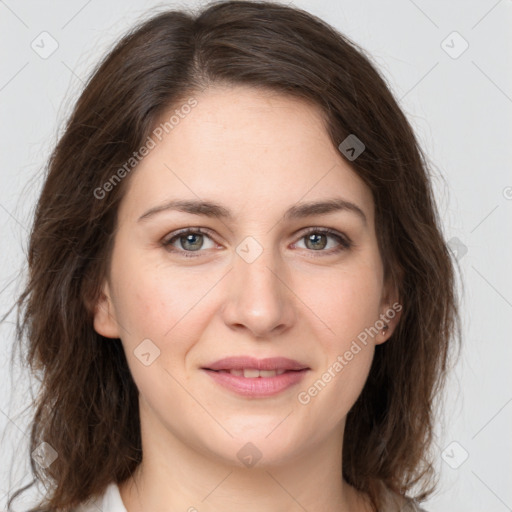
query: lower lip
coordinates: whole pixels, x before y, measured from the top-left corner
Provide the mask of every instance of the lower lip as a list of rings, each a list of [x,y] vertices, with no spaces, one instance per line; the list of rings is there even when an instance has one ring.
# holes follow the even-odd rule
[[[242,376],[238,376],[225,372],[217,372],[212,370],[202,369],[209,375],[220,385],[240,395],[248,397],[266,397],[275,395],[299,383],[304,377],[308,369],[297,371],[288,371],[282,374],[271,377],[266,377],[246,378]]]

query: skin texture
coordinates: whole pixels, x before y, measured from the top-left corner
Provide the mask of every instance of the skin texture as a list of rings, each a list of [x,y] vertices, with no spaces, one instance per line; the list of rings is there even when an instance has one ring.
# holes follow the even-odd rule
[[[96,309],[94,325],[97,333],[122,340],[131,372],[139,391],[143,460],[135,475],[119,487],[128,512],[173,510],[224,511],[297,511],[370,510],[363,497],[342,480],[341,456],[345,418],[365,384],[376,345],[389,339],[399,318],[397,314],[384,335],[380,330],[306,406],[297,401],[298,392],[306,390],[350,347],[352,342],[398,300],[396,289],[386,285],[374,227],[374,206],[370,190],[331,144],[316,107],[289,97],[244,87],[214,88],[195,96],[199,104],[155,146],[134,171],[119,210],[111,268]],[[249,355],[260,358],[282,356],[298,360],[311,369],[300,384],[270,398],[244,398],[219,386],[200,368],[220,358],[234,355]],[[173,199],[212,200],[234,211],[234,221],[169,210],[138,221],[147,210]],[[339,196],[358,205],[365,212],[367,223],[348,210],[293,220],[283,220],[284,211],[298,203],[328,199]],[[340,241],[330,235],[308,246],[305,228],[331,228],[353,241],[352,247],[333,254]],[[161,244],[179,229],[203,227],[210,233],[188,242],[175,238],[172,251]],[[246,237],[254,237],[264,251],[250,264],[235,251]],[[161,351],[150,365],[143,364],[133,351],[147,338]],[[250,469],[240,462],[236,453],[250,441],[263,457]],[[185,258],[186,249],[197,257]],[[195,243],[201,250],[189,250]]]

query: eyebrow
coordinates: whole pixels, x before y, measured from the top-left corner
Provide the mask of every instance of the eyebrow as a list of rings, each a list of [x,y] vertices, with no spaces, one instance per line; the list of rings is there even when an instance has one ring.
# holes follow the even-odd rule
[[[233,221],[235,216],[230,210],[218,203],[206,200],[173,200],[150,209],[140,216],[137,222],[146,220],[164,211],[174,210],[196,215],[202,215],[207,217],[224,219]],[[356,214],[366,226],[368,220],[363,210],[355,204],[342,198],[332,198],[327,200],[299,203],[289,208],[283,215],[283,219],[288,220],[300,219],[316,215],[323,215],[339,211],[346,211]]]

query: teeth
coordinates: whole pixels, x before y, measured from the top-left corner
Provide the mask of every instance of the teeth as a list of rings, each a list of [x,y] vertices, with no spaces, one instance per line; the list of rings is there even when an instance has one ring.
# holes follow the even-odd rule
[[[265,371],[260,369],[259,374],[262,377],[273,377],[277,375],[277,371],[275,370],[269,370]]]
[[[228,372],[236,376],[242,376],[245,378],[272,377],[283,374],[286,370],[282,369],[276,370],[266,370],[250,369],[246,369],[242,370],[233,369]]]
[[[256,378],[260,376],[260,371],[257,369],[244,369],[243,372],[243,376],[246,378]],[[275,372],[270,372],[273,373],[275,376]]]

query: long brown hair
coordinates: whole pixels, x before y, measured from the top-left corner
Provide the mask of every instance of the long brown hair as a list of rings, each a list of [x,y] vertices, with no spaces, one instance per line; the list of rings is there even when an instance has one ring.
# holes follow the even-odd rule
[[[42,376],[30,436],[30,454],[44,441],[59,455],[46,470],[30,458],[35,481],[45,481],[49,492],[37,511],[67,510],[103,491],[110,482],[121,483],[132,474],[142,460],[137,390],[130,373],[120,340],[107,340],[93,330],[93,307],[100,293],[100,285],[108,269],[119,206],[130,175],[97,193],[144,143],[162,114],[209,86],[218,84],[245,85],[279,92],[317,104],[324,117],[327,133],[336,148],[352,133],[365,144],[365,151],[349,164],[371,190],[375,205],[375,227],[386,276],[396,283],[403,311],[398,325],[389,341],[377,347],[369,376],[361,395],[347,417],[342,459],[344,478],[357,489],[368,494],[376,508],[380,508],[386,490],[424,500],[435,487],[435,469],[431,457],[436,399],[444,388],[453,342],[460,341],[454,266],[442,233],[429,176],[429,166],[410,125],[384,81],[362,49],[326,23],[302,10],[270,2],[226,1],[208,5],[200,12],[166,11],[140,23],[116,45],[91,75],[49,160],[44,185],[36,207],[28,248],[28,282],[17,301],[16,339],[30,370]],[[27,486],[10,497],[10,504]]]

